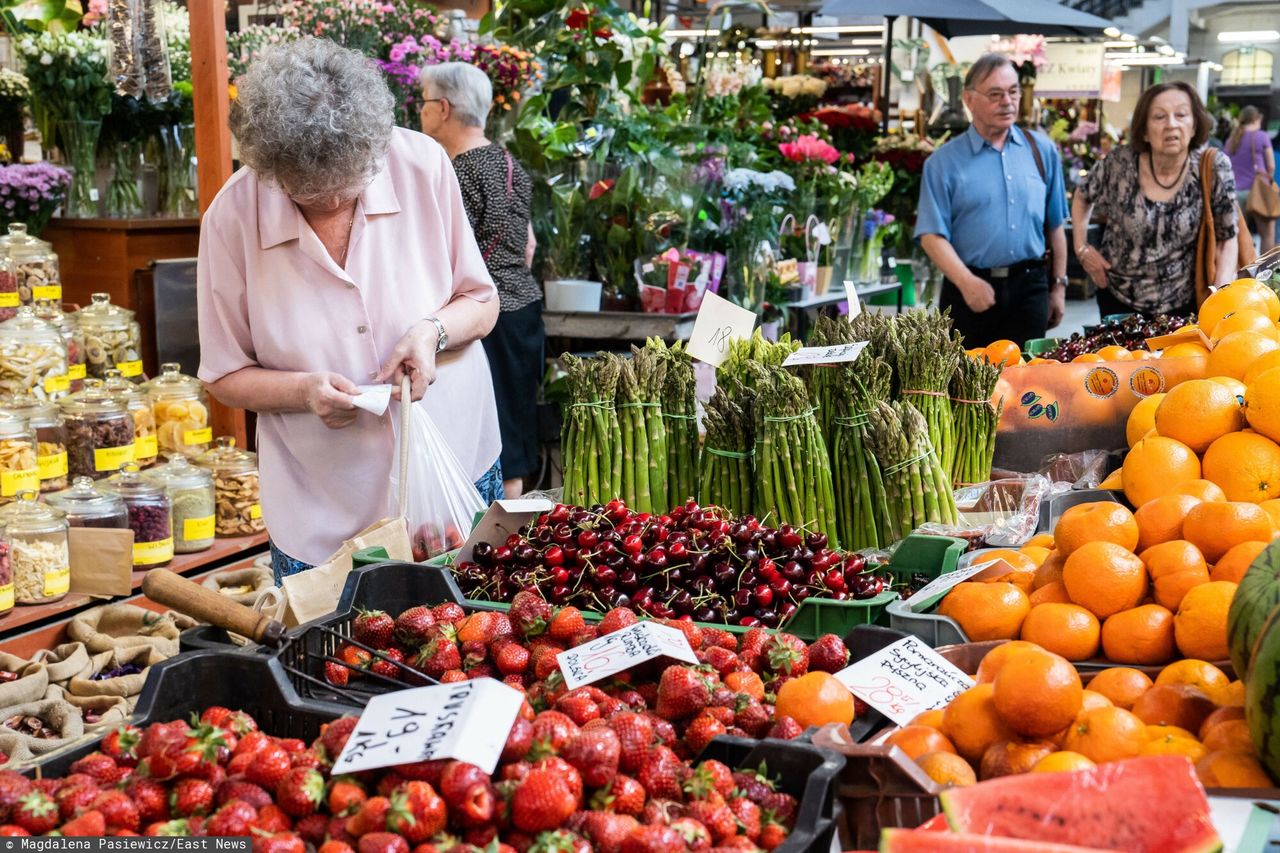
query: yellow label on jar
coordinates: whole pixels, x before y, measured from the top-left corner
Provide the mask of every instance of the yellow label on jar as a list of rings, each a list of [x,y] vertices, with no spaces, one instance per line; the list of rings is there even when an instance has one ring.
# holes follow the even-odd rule
[[[183,539],[189,541],[195,541],[213,538],[215,534],[215,516],[211,515],[206,517],[185,519],[183,525]]]
[[[256,504],[249,507],[249,517],[253,520],[259,520],[262,516],[261,506]]]
[[[136,361],[120,362],[116,366],[123,377],[129,378],[141,375],[143,371],[143,365],[141,360]]]
[[[0,586],[0,611],[5,611],[12,610],[15,605],[15,593],[13,583]]]
[[[49,598],[64,595],[70,591],[70,569],[68,565],[58,569],[44,572],[44,597]]]
[[[86,365],[82,363],[80,364],[71,364],[68,368],[68,376],[70,380],[74,381],[86,379],[87,374]]]
[[[61,300],[62,296],[62,289],[61,285],[45,285],[32,287],[32,295],[35,300]]]
[[[135,451],[134,456],[135,460],[154,459],[158,454],[158,437],[154,435],[135,438]]]
[[[71,378],[67,373],[62,375],[50,376],[45,379],[43,386],[46,393],[52,394],[65,392],[69,390]]]
[[[56,454],[37,456],[39,480],[49,480],[65,476],[68,472],[68,455],[66,450]]]
[[[40,481],[39,468],[20,471],[6,471],[0,472],[0,495],[7,497],[13,496],[24,490],[38,491]]]
[[[95,470],[99,472],[108,472],[117,471],[124,464],[134,460],[135,454],[135,447],[132,443],[126,446],[94,449]]]
[[[206,444],[212,441],[212,428],[202,428],[204,429],[188,430],[183,433],[183,443],[187,445],[193,445]]]
[[[174,546],[172,537],[160,541],[145,543],[134,543],[133,548],[133,565],[138,566],[154,565],[172,560],[174,553]]]
[[[20,303],[20,298],[18,292],[5,292],[0,294],[0,308],[12,308],[19,307]]]

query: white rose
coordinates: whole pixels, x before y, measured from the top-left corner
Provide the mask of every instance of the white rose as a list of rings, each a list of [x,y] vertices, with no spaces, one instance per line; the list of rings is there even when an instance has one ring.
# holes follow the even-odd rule
[[[39,60],[40,64],[48,66],[52,64],[53,61],[53,57],[50,53],[46,52],[41,55]]]

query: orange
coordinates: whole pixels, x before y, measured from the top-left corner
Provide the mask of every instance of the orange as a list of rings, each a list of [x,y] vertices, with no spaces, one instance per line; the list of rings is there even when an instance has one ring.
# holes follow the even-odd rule
[[[1218,485],[1208,480],[1198,479],[1183,483],[1174,490],[1173,494],[1186,495],[1198,498],[1202,501],[1226,501],[1226,495]]]
[[[970,640],[974,642],[999,639],[1012,639],[1017,637],[1023,620],[1030,608],[1027,594],[1012,583],[988,583],[962,582],[952,589],[943,600],[938,611],[941,615],[955,619]]]
[[[1101,693],[1088,689],[1084,689],[1082,696],[1081,710],[1087,710],[1098,707],[1105,707],[1115,705],[1111,700]]]
[[[1280,531],[1280,499],[1270,499],[1272,500],[1262,501],[1259,506],[1266,511],[1272,520],[1273,527]]]
[[[1034,546],[1024,546],[1017,552],[1030,559],[1034,567],[1038,568],[1051,553],[1051,549]]]
[[[1232,284],[1254,289],[1262,300],[1272,321],[1280,324],[1280,298],[1268,283],[1258,281],[1252,278],[1241,278]]]
[[[1105,360],[1101,356],[1094,353],[1083,353],[1073,358],[1071,363],[1084,363],[1101,362]]]
[[[1205,787],[1226,788],[1271,788],[1274,784],[1260,764],[1253,756],[1238,752],[1216,751],[1208,754],[1196,764],[1196,772],[1201,782]]]
[[[1204,357],[1209,355],[1208,348],[1197,342],[1188,341],[1178,343],[1160,350],[1160,358],[1166,358]]]
[[[1033,588],[1033,584],[1035,575],[1033,571],[1015,570],[998,576],[983,580],[982,583],[1008,583],[1014,585],[1024,593],[1029,595]]]
[[[1151,579],[1155,603],[1175,612],[1189,589],[1210,581],[1208,569],[1201,552],[1189,542],[1179,539],[1156,545],[1142,552],[1140,557],[1146,566]]]
[[[1025,742],[1024,741],[998,741],[987,749],[980,763],[979,778],[983,780],[1013,775],[1019,775],[1030,772],[1038,762],[1054,752],[1056,748],[1053,743],[1043,740]]]
[[[1211,341],[1215,343],[1227,335],[1239,331],[1256,331],[1274,339],[1276,335],[1276,326],[1265,312],[1250,308],[1245,308],[1228,315],[1215,326],[1210,335]]]
[[[1021,634],[1022,638],[1070,661],[1080,661],[1095,657],[1099,647],[1101,626],[1097,618],[1085,608],[1069,603],[1043,603],[1032,607],[1023,623]],[[1037,595],[1051,587],[1043,588],[1032,596]]]
[[[943,709],[936,709],[927,711],[921,713],[911,720],[910,725],[919,726],[928,726],[932,728],[940,730],[944,713]]]
[[[1102,625],[1101,639],[1104,656],[1111,662],[1142,665],[1158,664],[1172,659],[1175,650],[1174,615],[1167,609],[1153,603],[1122,611],[1107,618]]]
[[[1280,345],[1273,337],[1254,331],[1238,331],[1223,337],[1210,352],[1206,368],[1207,375],[1223,375],[1242,380],[1248,368],[1259,358],[1267,353],[1280,349]]]
[[[1101,619],[1134,607],[1141,601],[1147,590],[1147,573],[1142,561],[1128,549],[1112,542],[1098,541],[1083,545],[1069,557],[1063,571],[1063,583],[1072,601],[1085,607]]]
[[[992,342],[985,348],[984,354],[991,364],[998,366],[1002,365],[1013,365],[1020,364],[1022,355],[1021,347],[1015,342],[1007,339],[1003,339]]]
[[[1243,377],[1243,384],[1248,387],[1255,384],[1259,377],[1272,369],[1280,366],[1280,350],[1265,354],[1250,366]],[[1247,390],[1241,390],[1237,392],[1247,397]]]
[[[1193,740],[1198,740],[1197,736],[1192,732],[1180,727],[1170,725],[1156,724],[1157,725],[1148,724],[1146,728],[1147,737],[1148,741],[1159,738],[1169,736],[1178,737]]]
[[[1201,478],[1201,469],[1199,460],[1194,452],[1184,444],[1173,439],[1161,436],[1152,436],[1139,442],[1127,453],[1123,466],[1123,486],[1126,497],[1133,506],[1138,507],[1159,496],[1174,493],[1178,486]]]
[[[1040,647],[1030,642],[1019,640],[1015,640],[996,646],[983,657],[979,665],[975,678],[976,683],[980,684],[993,682],[1004,663],[1012,656],[1024,651],[1031,650],[1039,651]]]
[[[1192,589],[1185,596],[1174,619],[1175,640],[1180,651],[1186,657],[1212,661],[1225,659],[1230,655],[1227,639],[1227,616],[1237,585],[1227,581],[1217,581],[1203,584]]]
[[[1143,361],[1151,359],[1155,357],[1155,354],[1146,349],[1135,349],[1130,351],[1131,359],[1135,361]]]
[[[1164,397],[1165,393],[1156,393],[1138,401],[1130,413],[1126,422],[1126,432],[1127,444],[1131,447],[1150,431],[1156,427],[1155,420],[1156,411]]]
[[[944,711],[943,732],[951,741],[961,756],[973,763],[979,762],[986,749],[997,741],[1012,739],[1014,735],[997,714],[994,701],[994,687],[990,684],[979,684],[954,698]]]
[[[1230,501],[1250,501],[1256,503],[1280,497],[1280,446],[1266,436],[1247,432],[1240,432],[1222,436],[1209,447],[1203,458],[1203,477],[1219,484]]]
[[[1055,548],[1055,542],[1052,533],[1038,533],[1029,540],[1023,548],[1036,547],[1044,548],[1051,551]]]
[[[829,673],[815,671],[786,682],[777,692],[776,711],[777,716],[791,716],[802,728],[836,723],[847,725],[853,721],[855,715],[853,697],[848,688]]]
[[[1038,589],[1049,584],[1061,581],[1062,571],[1065,565],[1066,555],[1056,549],[1051,551],[1037,569],[1033,581],[1033,589]]]
[[[1123,487],[1123,473],[1121,469],[1117,468],[1105,477],[1099,484],[1098,489],[1120,491]],[[1154,428],[1150,431],[1154,434]]]
[[[1264,294],[1260,292],[1255,283],[1247,283],[1243,280],[1219,288],[1208,296],[1202,304],[1198,313],[1198,322],[1201,329],[1207,334],[1216,329],[1219,323],[1229,315],[1247,309],[1251,309],[1270,316],[1271,303]]]
[[[1192,507],[1201,502],[1198,498],[1183,494],[1169,494],[1157,498],[1142,505],[1134,514],[1139,530],[1139,540],[1134,550],[1139,554],[1156,545],[1182,538],[1182,529],[1186,515]]]
[[[895,731],[885,740],[885,744],[899,747],[913,759],[931,752],[955,752],[954,745],[936,728],[919,725],[909,725]]]
[[[1124,506],[1113,501],[1097,501],[1072,506],[1063,513],[1057,522],[1054,532],[1056,549],[1068,557],[1085,544],[1093,542],[1112,542],[1131,552],[1137,547],[1139,540],[1139,526],[1133,514]]]
[[[1137,699],[1153,685],[1152,679],[1140,670],[1129,667],[1115,667],[1101,671],[1089,682],[1088,690],[1102,694],[1118,707],[1130,709]]]
[[[1280,440],[1280,367],[1274,367],[1260,373],[1248,384],[1245,394],[1245,413],[1249,425],[1258,432],[1273,440]]]
[[[1224,705],[1223,697],[1231,682],[1222,670],[1205,660],[1185,659],[1169,664],[1157,676],[1154,683],[1158,685],[1165,684],[1190,684],[1198,687],[1218,705]]]
[[[732,672],[725,676],[725,685],[736,693],[744,693],[760,701],[764,699],[765,689],[763,681],[756,672],[748,671],[746,672]]]
[[[1139,756],[1178,755],[1184,756],[1194,763],[1204,758],[1208,751],[1205,746],[1193,739],[1178,737],[1171,735],[1167,735],[1150,740],[1143,744],[1139,751]]]
[[[985,357],[985,347],[976,347],[976,348],[965,349],[965,354],[971,358],[978,359]]]
[[[1224,750],[1254,754],[1255,749],[1247,722],[1243,719],[1234,719],[1217,724],[1208,730],[1203,740],[1204,745],[1208,751]]]
[[[996,711],[1007,725],[1021,735],[1035,738],[1051,736],[1071,723],[1080,711],[1083,689],[1080,677],[1074,666],[1062,656],[1044,650],[1024,650],[1009,657],[996,675],[993,695]]]
[[[1244,426],[1243,415],[1240,404],[1230,390],[1218,383],[1207,380],[1189,380],[1174,387],[1168,392],[1156,410],[1155,425],[1159,435],[1181,441],[1198,454],[1203,453],[1214,440],[1228,433],[1237,431]]]
[[[982,562],[999,559],[1005,561],[1014,571],[1033,572],[1038,565],[1029,556],[1014,549],[994,549],[982,555]]]
[[[1135,714],[1117,707],[1104,707],[1083,712],[1072,724],[1064,745],[1066,750],[1080,753],[1096,763],[1102,763],[1130,758],[1138,755],[1145,740],[1145,725]]]
[[[1033,591],[1028,599],[1033,612],[1038,605],[1051,603],[1070,604],[1071,602],[1061,581],[1054,581]],[[1023,636],[1026,636],[1027,627],[1024,621],[1023,630]]]
[[[1256,558],[1266,548],[1268,543],[1263,541],[1249,541],[1234,546],[1214,565],[1209,578],[1214,581],[1227,581],[1235,583],[1239,583],[1245,573]]]
[[[1101,347],[1097,352],[1101,359],[1105,361],[1128,361],[1132,360],[1132,354],[1124,347],[1116,345]]]
[[[937,752],[920,756],[916,763],[927,776],[939,785],[948,786],[964,786],[976,784],[977,779],[973,769],[962,757],[950,752]]]
[[[1257,541],[1270,541],[1273,531],[1270,515],[1256,504],[1238,501],[1224,502],[1202,502],[1188,512],[1183,528],[1184,538],[1200,549],[1207,563],[1216,563],[1232,548],[1244,542]]]
[[[1199,739],[1203,741],[1210,733],[1212,729],[1221,724],[1234,721],[1246,721],[1246,716],[1243,707],[1220,707],[1211,714],[1202,724],[1198,734]]]
[[[1245,699],[1244,684],[1243,680],[1234,680],[1217,695],[1214,700],[1222,707],[1236,707],[1243,708]]]
[[[1133,706],[1132,713],[1149,725],[1174,726],[1190,732],[1197,732],[1204,721],[1216,708],[1211,699],[1197,687],[1184,684],[1153,685]]]
[[[1064,751],[1057,751],[1043,758],[1032,768],[1032,772],[1070,772],[1094,768],[1096,764],[1088,758],[1076,752]]]

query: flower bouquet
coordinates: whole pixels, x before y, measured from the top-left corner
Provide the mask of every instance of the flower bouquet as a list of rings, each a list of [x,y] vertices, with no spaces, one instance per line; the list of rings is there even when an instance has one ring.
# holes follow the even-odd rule
[[[272,25],[252,24],[236,32],[227,34],[229,76],[233,89],[237,79],[245,73],[257,56],[270,47],[299,40],[304,35],[298,27],[291,25]]]
[[[25,75],[7,68],[0,69],[0,132],[13,158],[21,159],[24,140],[24,124],[23,117],[24,107],[31,94],[30,85]]]
[[[820,78],[807,75],[792,75],[776,78],[766,78],[762,81],[765,89],[771,96],[771,104],[774,114],[780,118],[788,118],[814,110],[827,89],[827,82]]]
[[[835,107],[825,107],[802,117],[815,119],[822,123],[830,133],[835,146],[842,151],[851,152],[860,160],[868,154],[873,146],[880,127],[881,115],[879,111],[871,107],[857,104]]]
[[[891,214],[879,209],[873,209],[864,217],[862,234],[863,248],[856,276],[857,281],[863,283],[879,283],[880,275],[884,243],[894,237],[898,229],[895,217]]]
[[[32,236],[40,234],[57,208],[63,202],[72,177],[66,170],[47,163],[0,165],[0,231],[7,231],[8,224],[16,222],[25,223]]]
[[[771,287],[778,286],[777,263],[777,243],[780,217],[796,188],[794,178],[782,171],[762,172],[745,168],[735,168],[724,174],[723,184],[726,196],[721,203],[720,231],[725,234],[732,299],[742,306],[758,313],[764,312]]]
[[[872,159],[888,167],[892,175],[893,194],[882,201],[881,208],[894,215],[899,224],[900,254],[905,256],[915,222],[921,181],[925,162],[934,151],[934,144],[927,138],[911,134],[892,133],[878,140],[871,154]]]

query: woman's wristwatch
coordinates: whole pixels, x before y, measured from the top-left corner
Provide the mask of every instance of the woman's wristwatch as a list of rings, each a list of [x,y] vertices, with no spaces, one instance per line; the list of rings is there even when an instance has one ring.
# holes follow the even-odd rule
[[[432,316],[425,319],[434,325],[438,334],[436,348],[435,352],[438,354],[446,349],[449,343],[449,336],[443,324],[437,317]]]

